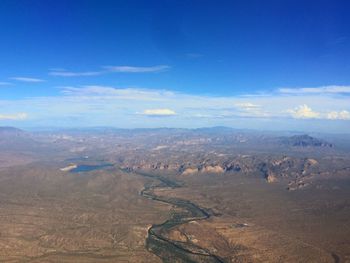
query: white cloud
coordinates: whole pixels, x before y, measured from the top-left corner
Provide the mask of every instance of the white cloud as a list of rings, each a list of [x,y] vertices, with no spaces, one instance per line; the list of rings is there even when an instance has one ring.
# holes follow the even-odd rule
[[[236,103],[235,106],[239,112],[240,113],[236,113],[237,116],[244,117],[268,117],[271,115],[263,109],[260,105],[249,102],[242,102],[240,103]]]
[[[112,72],[116,72],[133,73],[144,73],[161,72],[165,71],[171,68],[167,65],[158,65],[156,66],[143,67],[127,66],[110,66],[104,67],[108,70]]]
[[[34,83],[44,82],[45,80],[37,78],[23,77],[14,77],[10,78],[10,79],[23,82]]]
[[[170,69],[170,66],[166,65],[158,65],[154,66],[145,67],[129,66],[107,66],[103,67],[103,69],[96,71],[90,71],[80,72],[68,71],[64,69],[57,68],[53,69],[50,70],[49,75],[53,76],[66,77],[77,77],[92,76],[96,76],[109,73],[116,73],[114,72],[123,73],[150,73],[166,71],[166,70]]]
[[[169,91],[163,90],[156,90],[133,88],[116,88],[108,86],[88,85],[89,86],[75,87],[62,87],[61,90],[63,94],[71,96],[80,97],[86,97],[103,99],[124,100],[147,101],[163,101],[175,95],[175,93]]]
[[[200,118],[204,118],[208,119],[217,117],[219,116],[215,116],[208,114],[194,113],[196,114],[194,114],[191,116],[189,117]]]
[[[236,103],[235,106],[239,108],[248,109],[253,109],[260,108],[260,105],[255,104],[248,102],[244,102],[240,103]]]
[[[308,106],[304,104],[305,105],[300,105],[294,109],[290,110],[286,111],[289,112],[292,116],[293,117],[297,119],[318,119],[339,120],[350,120],[350,112],[345,110],[338,111],[318,112],[317,112],[313,110]]]
[[[176,115],[176,112],[170,109],[165,108],[163,109],[147,109],[143,111],[142,115],[153,116],[172,116]]]
[[[329,94],[346,93],[350,93],[350,86],[343,86],[332,85],[328,86],[314,87],[294,88],[282,88],[278,89],[278,93],[299,95],[306,94]]]
[[[288,110],[289,114],[290,112],[292,116],[297,119],[311,119],[318,118],[320,117],[320,113],[314,111],[309,107],[305,104],[304,105],[300,105],[294,109],[292,110]]]
[[[67,71],[63,69],[54,69],[49,72],[49,75],[54,76],[67,77],[71,77],[88,76],[97,76],[102,74],[106,72],[104,71],[97,71],[79,72],[75,72]]]
[[[327,114],[327,119],[336,120],[350,120],[350,112],[345,110],[341,110],[343,111],[332,111]]]
[[[13,114],[0,114],[0,120],[22,120],[26,119],[28,115],[26,114],[28,113],[17,113]]]

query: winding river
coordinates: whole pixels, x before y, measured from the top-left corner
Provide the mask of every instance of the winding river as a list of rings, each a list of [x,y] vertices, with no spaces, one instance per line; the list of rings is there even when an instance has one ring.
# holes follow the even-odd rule
[[[154,224],[149,228],[146,243],[147,249],[159,257],[165,262],[179,262],[188,263],[197,262],[220,263],[226,262],[219,257],[213,254],[208,250],[197,245],[191,242],[185,242],[168,239],[166,234],[174,227],[193,221],[196,221],[208,219],[211,215],[211,213],[191,202],[187,200],[171,197],[159,196],[154,193],[154,189],[167,187],[174,188],[183,186],[179,183],[164,177],[152,174],[141,172],[133,172],[138,175],[156,180],[160,182],[159,184],[149,183],[139,194],[145,198],[169,204],[178,208],[181,208],[179,212],[174,212],[168,220],[160,224]]]

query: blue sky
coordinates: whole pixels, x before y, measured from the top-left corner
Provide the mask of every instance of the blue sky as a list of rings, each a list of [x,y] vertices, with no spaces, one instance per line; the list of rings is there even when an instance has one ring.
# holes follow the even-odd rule
[[[1,0],[0,8],[0,125],[12,125],[20,127],[52,126],[77,127],[91,126],[140,127],[197,127],[222,125],[239,128],[308,130],[338,132],[348,132],[350,125],[350,5],[347,1],[123,1],[31,1]]]

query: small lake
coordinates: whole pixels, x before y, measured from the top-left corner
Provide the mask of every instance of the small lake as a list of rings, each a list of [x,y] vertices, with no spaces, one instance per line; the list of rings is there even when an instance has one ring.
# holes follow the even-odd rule
[[[96,170],[103,169],[108,167],[112,167],[114,165],[112,164],[106,163],[108,164],[91,165],[79,165],[75,168],[70,171],[70,172],[75,173],[84,172],[88,172]]]

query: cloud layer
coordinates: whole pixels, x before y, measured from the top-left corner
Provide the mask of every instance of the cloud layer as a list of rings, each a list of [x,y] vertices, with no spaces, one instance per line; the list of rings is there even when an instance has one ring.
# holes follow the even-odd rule
[[[329,94],[346,93],[350,94],[350,86],[340,86],[333,85],[329,86],[326,86],[310,88],[281,88],[278,90],[280,93],[289,94],[299,95],[310,94]]]
[[[32,83],[46,82],[45,81],[45,80],[37,78],[25,77],[12,77],[9,79],[23,82]]]
[[[158,116],[162,117],[167,116],[172,116],[176,115],[176,112],[170,109],[166,109],[166,108],[164,109],[148,109],[144,110],[142,114],[148,116]]]
[[[27,115],[2,115],[2,121],[9,120],[21,120],[32,125],[57,126],[104,126],[108,125],[120,127],[196,127],[221,125],[246,128],[285,129],[291,128],[297,129],[311,120],[314,126],[315,121],[322,123],[325,129],[336,127],[338,122],[346,123],[341,127],[348,127],[350,118],[350,107],[348,94],[340,93],[335,94],[335,90],[345,90],[333,87],[331,92],[320,93],[314,92],[292,93],[276,90],[270,93],[258,94],[248,94],[236,96],[223,96],[195,95],[168,90],[131,88],[120,88],[109,86],[85,85],[83,86],[75,86],[61,87],[59,96],[34,97],[14,100],[0,100],[0,107],[8,112],[26,112],[32,118],[26,119]],[[148,118],[150,117],[172,117],[170,118]],[[324,88],[309,88],[320,90]],[[332,125],[326,124],[332,121]]]
[[[327,119],[336,120],[350,120],[350,112],[345,110],[343,110],[338,112],[336,111],[332,111],[327,114]]]
[[[28,114],[26,113],[16,113],[14,114],[0,114],[0,120],[23,120],[27,118]]]
[[[305,104],[304,105],[300,105],[294,109],[288,110],[288,111],[294,118],[299,119],[319,119],[338,120],[350,120],[350,112],[346,110],[338,111],[318,112],[314,111],[309,107]]]

